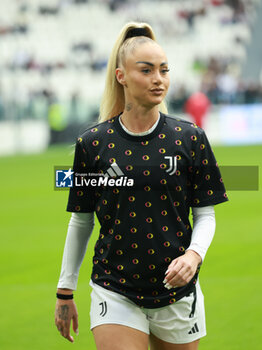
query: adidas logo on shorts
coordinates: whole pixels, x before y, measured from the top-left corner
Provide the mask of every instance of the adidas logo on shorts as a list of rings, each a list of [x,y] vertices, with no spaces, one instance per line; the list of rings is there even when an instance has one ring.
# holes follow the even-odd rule
[[[189,334],[193,334],[199,332],[199,329],[197,323],[195,323],[191,330],[187,333]]]

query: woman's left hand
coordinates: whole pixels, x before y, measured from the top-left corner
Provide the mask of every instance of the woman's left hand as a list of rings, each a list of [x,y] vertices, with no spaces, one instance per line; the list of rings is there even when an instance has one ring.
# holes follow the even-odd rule
[[[168,290],[169,289],[177,287],[181,287],[189,283],[195,274],[199,265],[202,261],[202,260],[199,254],[192,250],[188,250],[185,254],[173,260],[170,264],[166,272],[165,278],[163,282]]]

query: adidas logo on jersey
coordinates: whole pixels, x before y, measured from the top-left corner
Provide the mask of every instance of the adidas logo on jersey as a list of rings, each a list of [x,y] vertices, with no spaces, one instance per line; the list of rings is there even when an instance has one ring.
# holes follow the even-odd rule
[[[108,170],[106,172],[104,176],[107,177],[114,177],[112,178],[119,176],[124,176],[124,174],[117,164],[118,163],[112,163],[112,164]]]

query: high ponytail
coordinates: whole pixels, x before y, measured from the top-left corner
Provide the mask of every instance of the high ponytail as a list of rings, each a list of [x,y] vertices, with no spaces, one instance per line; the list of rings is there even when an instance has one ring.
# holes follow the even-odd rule
[[[132,22],[126,24],[121,31],[115,43],[108,61],[106,77],[105,87],[100,107],[100,111],[99,122],[105,121],[121,113],[124,109],[125,103],[123,86],[117,81],[115,71],[119,64],[121,60],[120,54],[119,56],[119,51],[123,45],[124,41],[135,40],[130,38],[142,36],[150,39],[156,41],[155,35],[150,25],[146,23],[140,23]],[[159,106],[159,110],[164,113],[167,113],[167,109],[163,100]]]

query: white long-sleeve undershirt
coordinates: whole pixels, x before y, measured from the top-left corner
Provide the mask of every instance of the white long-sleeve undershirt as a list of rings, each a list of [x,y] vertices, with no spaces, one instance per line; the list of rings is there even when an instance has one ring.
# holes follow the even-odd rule
[[[193,250],[199,254],[203,262],[208,249],[214,237],[216,224],[214,206],[208,206],[204,207],[192,207],[193,223],[193,228],[190,245],[186,250]]]
[[[91,235],[94,225],[94,212],[90,213],[72,213],[68,226],[67,235],[65,243],[62,264],[60,276],[57,288],[66,288],[70,289],[75,290],[77,285],[79,270],[85,255],[89,239]]]
[[[90,237],[94,227],[94,212],[90,213],[72,213],[69,223],[63,256],[61,272],[57,288],[65,288],[75,290],[77,286],[79,271],[81,265],[84,258],[88,243]],[[190,246],[186,250],[193,250],[199,254],[203,262],[204,258],[213,238],[215,231],[215,215],[213,206],[205,206],[207,207],[196,208],[192,208],[193,220],[193,228]]]

